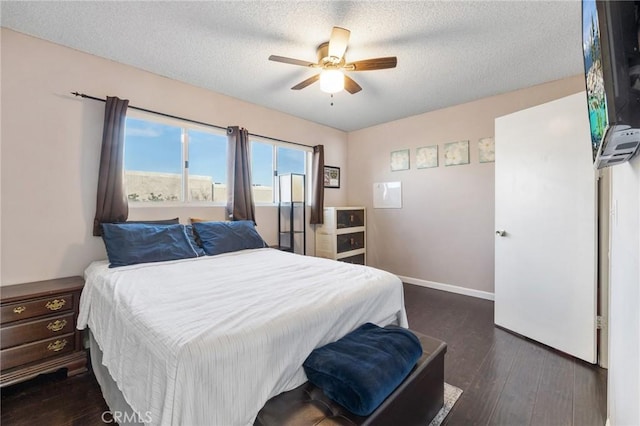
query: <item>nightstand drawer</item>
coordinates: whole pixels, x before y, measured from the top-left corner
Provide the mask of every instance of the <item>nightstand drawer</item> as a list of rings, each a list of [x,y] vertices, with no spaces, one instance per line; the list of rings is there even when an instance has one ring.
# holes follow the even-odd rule
[[[69,333],[73,333],[75,324],[73,312],[68,314],[51,317],[26,323],[22,323],[5,327],[0,330],[0,339],[1,349],[9,348],[18,345]]]
[[[75,351],[75,334],[71,333],[45,340],[14,347],[0,351],[0,363],[3,371],[14,367],[66,353]]]
[[[73,295],[69,294],[59,295],[50,297],[18,303],[8,304],[1,307],[1,322],[4,324],[11,322],[54,313],[59,312],[71,311],[74,307]]]

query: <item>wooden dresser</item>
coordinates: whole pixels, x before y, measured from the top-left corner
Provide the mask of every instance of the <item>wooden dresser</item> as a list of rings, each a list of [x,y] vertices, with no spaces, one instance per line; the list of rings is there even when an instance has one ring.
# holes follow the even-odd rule
[[[0,292],[1,325],[0,332],[0,387],[23,381],[43,373],[56,371],[61,368],[67,368],[67,375],[71,376],[86,371],[87,356],[82,344],[81,333],[76,327],[80,295],[85,282],[81,277],[77,276],[1,287]]]

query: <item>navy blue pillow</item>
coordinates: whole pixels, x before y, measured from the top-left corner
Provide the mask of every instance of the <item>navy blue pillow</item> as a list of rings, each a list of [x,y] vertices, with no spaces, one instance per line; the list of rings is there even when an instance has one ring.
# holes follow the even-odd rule
[[[196,235],[192,225],[184,225],[191,244],[198,256],[198,257],[205,256],[206,254],[200,243],[199,243]]]
[[[145,220],[135,221],[117,222],[115,223],[126,224],[141,224],[160,225],[164,225],[179,224],[179,218],[177,217],[172,219],[158,220]]]
[[[118,222],[117,224],[125,225],[134,224],[162,225],[168,225],[179,224],[179,218],[176,217],[172,219],[158,220],[148,220],[134,221]],[[199,257],[206,255],[200,243],[199,243],[191,225],[184,225],[187,231],[187,235],[189,238],[191,244],[194,249]]]
[[[110,264],[110,268],[141,263],[165,261],[197,257],[198,253],[192,245],[185,226],[180,224],[170,225],[130,224],[115,224],[103,223],[102,228],[102,234]]]
[[[410,372],[422,354],[422,349],[419,339],[409,330],[395,326],[379,327],[375,324],[367,323],[337,341],[314,350],[304,362],[303,367],[310,382],[322,389],[327,396],[355,414],[361,416],[368,416],[396,389]]]
[[[256,230],[253,221],[232,221],[228,222],[197,222],[192,224],[193,228],[197,234],[207,255],[214,255],[247,249],[262,248],[267,246]]]

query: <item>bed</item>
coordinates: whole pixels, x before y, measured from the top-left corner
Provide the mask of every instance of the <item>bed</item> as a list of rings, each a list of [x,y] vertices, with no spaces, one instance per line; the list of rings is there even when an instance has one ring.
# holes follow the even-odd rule
[[[112,411],[119,410],[121,401],[138,415],[137,420],[156,425],[250,425],[267,400],[274,396],[297,387],[307,381],[301,364],[313,349],[334,341],[366,322],[379,325],[396,324],[407,328],[401,281],[394,275],[374,268],[288,253],[268,248],[258,248],[215,255],[110,268],[107,261],[93,262],[85,271],[85,288],[81,298],[78,328],[90,330],[94,370]]]

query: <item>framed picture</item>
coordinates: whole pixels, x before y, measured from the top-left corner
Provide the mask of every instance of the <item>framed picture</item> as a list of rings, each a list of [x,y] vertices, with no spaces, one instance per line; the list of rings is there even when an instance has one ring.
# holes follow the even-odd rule
[[[469,164],[469,143],[468,139],[463,141],[453,142],[444,144],[444,160],[445,166],[462,165]]]
[[[430,146],[420,147],[416,149],[416,168],[419,169],[431,168],[438,167],[438,145],[434,145]]]
[[[410,157],[410,149],[400,150],[391,152],[390,165],[391,171],[395,171],[408,170],[410,167],[409,157]]]
[[[340,188],[340,168],[331,166],[324,166],[324,188]]]
[[[495,143],[493,138],[483,138],[478,141],[479,159],[479,163],[484,163],[495,162]]]

